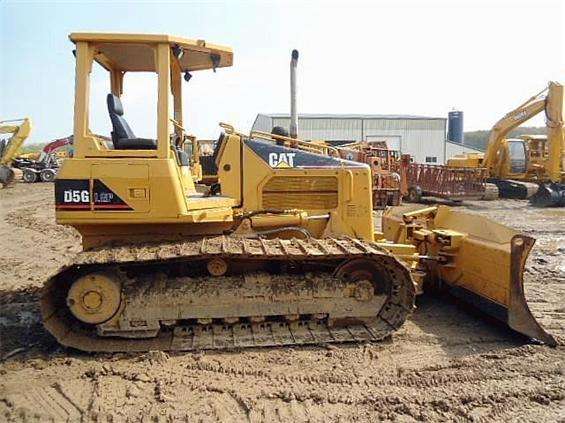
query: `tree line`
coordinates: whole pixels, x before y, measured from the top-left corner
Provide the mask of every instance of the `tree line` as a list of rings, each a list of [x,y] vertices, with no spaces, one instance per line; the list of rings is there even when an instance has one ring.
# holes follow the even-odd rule
[[[490,130],[479,130],[475,131],[464,131],[464,144],[480,150],[486,150]],[[546,134],[546,127],[519,127],[510,132],[508,138],[515,138],[525,134],[534,135],[542,135]]]

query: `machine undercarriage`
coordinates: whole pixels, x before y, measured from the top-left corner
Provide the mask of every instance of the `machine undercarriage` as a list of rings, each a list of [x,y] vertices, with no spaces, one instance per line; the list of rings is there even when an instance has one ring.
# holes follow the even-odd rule
[[[392,255],[376,245],[349,238],[301,239],[253,239],[221,236],[180,243],[104,248],[81,253],[76,262],[59,273],[48,282],[42,302],[42,312],[46,326],[63,345],[90,351],[125,351],[154,349],[181,350],[358,341],[383,339],[401,326],[414,307],[415,285],[409,269]]]

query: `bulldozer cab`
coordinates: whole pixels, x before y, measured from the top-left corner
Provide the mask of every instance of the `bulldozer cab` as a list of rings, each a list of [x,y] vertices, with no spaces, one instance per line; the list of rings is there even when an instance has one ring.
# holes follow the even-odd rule
[[[75,113],[74,129],[75,150],[76,158],[95,157],[131,157],[165,159],[175,159],[179,167],[188,167],[190,159],[184,149],[184,142],[196,143],[195,138],[187,136],[184,126],[182,108],[182,79],[190,80],[191,72],[202,70],[232,66],[233,55],[230,48],[208,44],[203,40],[193,40],[165,35],[131,34],[72,33],[69,38],[75,43],[76,67]],[[130,125],[120,97],[128,85],[123,83],[125,75],[132,72],[149,72],[157,75],[157,139],[140,138],[135,135],[135,128]],[[112,129],[110,142],[92,133],[89,127],[90,117],[90,84],[92,68],[99,65],[108,72],[111,90],[107,95],[108,120],[111,120]]]
[[[123,229],[114,229],[123,224],[172,223],[168,226],[172,232],[175,223],[231,221],[233,200],[226,198],[206,198],[197,192],[195,182],[202,177],[196,138],[187,134],[183,118],[182,101],[182,79],[189,80],[191,72],[232,66],[233,54],[230,48],[209,44],[202,40],[193,40],[165,35],[144,34],[72,33],[69,38],[75,45],[76,68],[74,122],[74,157],[62,164],[55,182],[56,215],[58,223],[80,225],[84,245],[89,245],[87,230],[98,233],[97,224],[113,224],[113,233]],[[128,113],[121,101],[122,94],[128,91],[128,73],[147,73],[156,75],[156,137],[143,138],[136,135],[138,128],[135,121],[129,122]],[[106,122],[111,123],[111,137],[96,134],[91,126],[93,118],[99,116],[92,109],[107,106]],[[93,71],[103,72],[109,79],[110,90],[100,102],[90,103],[96,91],[91,89],[91,82],[98,84],[98,75],[93,75]],[[151,84],[135,85],[142,101],[149,97]]]
[[[320,234],[326,230],[373,240],[374,234],[371,197],[358,194],[370,190],[370,171],[366,166],[312,153],[310,144],[302,143],[300,149],[283,146],[269,134],[252,133],[248,136],[237,132],[229,125],[221,125],[224,130],[213,157],[218,169],[218,185],[206,191],[194,184],[201,178],[197,140],[186,133],[182,110],[182,79],[189,80],[191,72],[231,66],[233,58],[231,49],[197,41],[164,35],[74,33],[69,36],[76,46],[76,71],[74,136],[75,156],[63,163],[55,183],[56,222],[77,226],[82,236],[84,248],[118,239],[125,233],[138,232],[139,238],[147,239],[157,235],[166,238],[205,233],[220,233],[229,230],[250,212],[255,226],[263,228],[281,221],[302,222],[312,233]],[[157,75],[157,134],[155,139],[139,137],[135,122],[128,122],[128,113],[121,101],[122,93],[128,89],[127,72],[149,72]],[[108,119],[112,122],[111,139],[96,135],[90,126],[91,80],[94,66],[100,66],[109,74],[110,90],[107,96]],[[276,210],[276,216],[256,216],[258,211],[265,215],[265,210]],[[105,234],[101,234],[100,225],[109,226]],[[308,213],[319,218],[307,219]]]

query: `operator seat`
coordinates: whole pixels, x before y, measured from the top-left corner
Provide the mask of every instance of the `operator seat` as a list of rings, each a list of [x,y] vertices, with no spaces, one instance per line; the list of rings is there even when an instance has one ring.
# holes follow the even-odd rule
[[[114,149],[119,150],[153,150],[157,149],[157,143],[155,139],[137,138],[123,116],[124,113],[122,104],[119,97],[110,93],[107,97],[107,105],[113,129],[111,133]]]

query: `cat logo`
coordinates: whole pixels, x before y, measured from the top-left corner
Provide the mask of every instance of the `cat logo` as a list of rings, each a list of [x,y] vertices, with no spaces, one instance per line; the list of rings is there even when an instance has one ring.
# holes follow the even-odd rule
[[[277,153],[273,152],[269,154],[269,165],[274,168],[290,168],[294,167],[294,158],[297,153]]]

